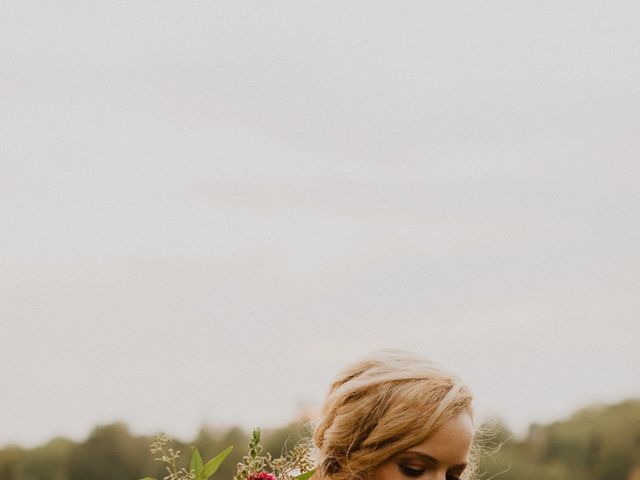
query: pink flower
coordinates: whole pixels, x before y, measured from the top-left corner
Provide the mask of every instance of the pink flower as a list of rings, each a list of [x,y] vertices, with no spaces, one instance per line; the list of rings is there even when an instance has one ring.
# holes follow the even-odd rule
[[[254,473],[249,476],[247,480],[277,480],[276,476],[271,473],[265,472],[263,471],[258,473]]]

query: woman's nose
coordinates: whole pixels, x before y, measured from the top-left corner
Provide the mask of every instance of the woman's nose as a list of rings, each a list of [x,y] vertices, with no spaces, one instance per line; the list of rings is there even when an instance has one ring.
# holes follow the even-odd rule
[[[445,471],[438,471],[434,473],[434,480],[448,480],[447,477],[447,472]]]

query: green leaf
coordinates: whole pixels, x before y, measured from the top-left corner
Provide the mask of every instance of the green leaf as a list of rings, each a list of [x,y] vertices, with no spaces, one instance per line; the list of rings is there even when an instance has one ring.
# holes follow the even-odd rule
[[[192,456],[190,464],[190,468],[195,474],[196,478],[200,477],[203,470],[203,461],[201,456],[197,448],[192,447]]]
[[[301,474],[294,477],[295,480],[309,480],[314,474],[316,470],[317,469],[313,469],[311,470]]]
[[[214,458],[207,462],[202,471],[202,477],[206,479],[215,473],[220,465],[224,460],[231,452],[233,450],[233,446],[230,446],[222,452],[215,456]]]
[[[155,478],[151,477],[145,477],[141,479],[139,480],[156,480]]]

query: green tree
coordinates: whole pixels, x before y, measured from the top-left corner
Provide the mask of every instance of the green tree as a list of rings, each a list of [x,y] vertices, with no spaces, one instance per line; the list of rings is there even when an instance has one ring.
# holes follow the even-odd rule
[[[134,438],[130,435],[127,426],[121,423],[97,427],[85,442],[79,445],[74,449],[69,466],[69,475],[68,480],[130,480],[142,477],[147,473],[143,468],[149,455],[147,439],[141,438]]]
[[[19,473],[19,469],[21,464],[27,455],[27,451],[15,446],[9,446],[0,452],[0,480],[20,480]]]
[[[33,449],[25,456],[18,469],[18,477],[22,480],[67,480],[70,459],[75,446],[74,442],[63,438],[56,438],[44,445]]]

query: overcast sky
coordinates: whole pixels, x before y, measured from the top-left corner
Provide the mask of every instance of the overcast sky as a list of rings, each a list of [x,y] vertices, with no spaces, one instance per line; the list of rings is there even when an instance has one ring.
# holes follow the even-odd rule
[[[175,1],[4,1],[0,5],[0,443],[38,444],[58,434],[81,440],[95,424],[124,419],[136,433],[166,432],[189,439],[202,423],[270,427],[289,421],[303,404],[319,405],[336,370],[365,352],[384,347],[407,348],[440,361],[464,377],[476,392],[479,415],[499,415],[521,432],[529,422],[550,422],[592,402],[612,402],[640,394],[640,57],[639,2],[622,1]]]

